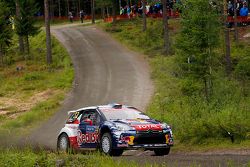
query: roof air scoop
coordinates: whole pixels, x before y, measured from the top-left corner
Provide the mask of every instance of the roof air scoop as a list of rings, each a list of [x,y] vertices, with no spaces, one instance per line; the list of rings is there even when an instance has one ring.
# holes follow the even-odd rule
[[[121,104],[116,103],[113,103],[109,104],[112,108],[117,109],[121,109],[123,105]]]

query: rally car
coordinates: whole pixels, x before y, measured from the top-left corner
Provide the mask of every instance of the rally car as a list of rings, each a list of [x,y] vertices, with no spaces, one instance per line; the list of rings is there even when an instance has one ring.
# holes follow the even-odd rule
[[[67,152],[68,150],[97,149],[108,155],[115,156],[121,156],[124,150],[135,149],[151,150],[155,152],[155,154],[161,156],[169,154],[171,145],[173,147],[173,137],[171,128],[166,123],[162,123],[149,117],[137,109],[136,108],[119,104],[108,104],[110,105],[97,106],[82,108],[78,110],[68,112],[69,117],[65,125],[61,130],[58,136],[57,145],[58,150]]]

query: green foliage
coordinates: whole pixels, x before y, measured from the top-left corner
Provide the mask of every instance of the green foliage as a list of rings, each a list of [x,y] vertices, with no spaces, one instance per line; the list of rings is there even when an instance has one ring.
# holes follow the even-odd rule
[[[23,150],[18,151],[18,150],[11,149],[9,150],[0,150],[0,166],[24,167],[29,166],[59,166],[55,164],[65,164],[60,166],[76,166],[95,167],[95,166],[102,167],[120,166],[121,167],[136,167],[140,165],[134,162],[126,162],[123,160],[116,160],[108,156],[103,155],[99,153],[89,153],[85,155],[83,154],[71,155],[73,154],[59,154],[43,151],[37,151],[35,152],[29,149]],[[148,166],[150,165],[145,165]]]
[[[9,20],[9,9],[5,3],[1,0],[0,1],[0,59],[4,60],[3,59],[3,56],[7,46],[8,47],[9,47],[11,43],[11,39],[13,34],[12,31],[11,26]]]
[[[113,2],[113,0],[97,0],[95,1],[97,8],[111,7]]]
[[[169,123],[172,127],[176,143],[190,144],[192,148],[195,143],[204,146],[211,144],[217,147],[227,142],[228,147],[233,147],[250,140],[250,95],[248,71],[249,44],[244,42],[239,46],[232,46],[234,69],[234,77],[229,79],[225,76],[222,58],[224,54],[222,50],[218,38],[223,38],[218,34],[219,30],[217,16],[213,11],[207,12],[217,19],[208,18],[207,13],[192,16],[185,13],[184,18],[189,18],[183,22],[185,31],[179,28],[179,20],[170,20],[170,27],[173,41],[179,44],[178,49],[174,48],[177,55],[167,57],[161,56],[162,40],[162,25],[160,21],[156,20],[149,20],[154,24],[148,23],[149,29],[155,29],[156,31],[144,34],[140,31],[141,20],[120,21],[115,24],[107,24],[102,26],[125,44],[135,50],[140,51],[150,56],[149,61],[152,68],[152,77],[156,87],[155,94],[146,112],[152,117]],[[202,81],[202,73],[209,75],[209,79],[211,86],[209,100],[208,102],[204,95],[204,84]],[[201,8],[196,9],[199,3],[205,3],[200,1],[190,1],[190,3],[196,3],[196,7],[192,6],[193,11],[189,11],[194,14]],[[192,60],[194,64],[187,64],[187,57],[194,55],[200,59]],[[235,143],[231,145],[231,139],[229,133],[234,136]],[[208,28],[215,26],[216,31]],[[175,35],[180,31],[183,36]],[[199,39],[201,34],[207,37]],[[109,31],[113,29],[118,29],[121,31]],[[205,21],[209,21],[211,25],[207,25]],[[213,33],[216,33],[218,37],[214,37]],[[151,36],[153,38],[152,42],[145,40],[151,40]],[[191,26],[194,23],[198,25]],[[211,48],[211,52],[207,48]],[[208,9],[210,7],[205,5]],[[201,60],[204,59],[205,63]]]
[[[35,26],[35,24],[36,20],[35,20],[34,16],[39,10],[39,9],[35,1],[33,0],[19,0],[20,10],[20,17],[17,17],[16,20],[16,31],[18,35],[23,36],[32,36],[38,33],[40,28]]]
[[[240,79],[241,80],[249,80],[250,78],[250,47],[244,47],[244,45],[240,44],[242,45],[238,45],[233,51],[233,60],[235,63],[235,71],[236,77]]]
[[[33,59],[25,62],[27,63],[21,62],[16,59],[16,63],[10,66],[3,68],[3,70],[0,69],[0,96],[5,97],[13,97],[20,98],[23,100],[27,99],[33,96],[34,94],[48,90],[54,92],[48,99],[37,104],[31,108],[29,112],[18,115],[18,119],[9,119],[8,115],[3,115],[1,119],[0,134],[2,131],[6,131],[9,133],[16,132],[17,130],[21,133],[30,129],[26,127],[32,127],[39,122],[47,119],[57,110],[60,105],[59,102],[63,100],[65,94],[71,87],[73,79],[74,73],[72,65],[71,60],[65,48],[64,49],[55,38],[52,38],[53,46],[55,48],[53,51],[54,61],[52,66],[48,67],[45,60],[45,32],[41,31],[38,35],[31,38],[31,42],[34,44],[31,47],[31,54],[33,55]],[[16,71],[17,66],[23,67],[22,71]],[[18,108],[13,108],[13,113],[18,112]]]
[[[121,21],[114,24],[112,23],[108,23],[105,27],[106,31],[113,33],[116,37],[124,42],[129,45],[139,48],[145,53],[149,55],[151,55],[160,54],[163,50],[162,51],[163,41],[163,32],[162,23],[161,21],[157,21],[150,19],[148,19],[148,23],[149,25],[146,31],[144,32],[141,31],[142,20],[140,19],[134,19],[129,22],[125,21]]]
[[[201,90],[205,92],[206,99],[208,97],[208,93],[211,93],[212,85],[210,84],[211,80],[212,70],[216,69],[217,64],[215,63],[218,58],[216,55],[215,49],[219,47],[219,39],[220,27],[219,16],[216,10],[210,5],[209,1],[205,0],[192,0],[188,1],[184,1],[182,10],[181,19],[181,31],[177,38],[176,43],[176,62],[180,67],[179,74],[183,77],[189,77],[186,82],[193,82],[193,79],[204,83],[203,89]],[[193,91],[192,84],[188,84],[183,88]]]

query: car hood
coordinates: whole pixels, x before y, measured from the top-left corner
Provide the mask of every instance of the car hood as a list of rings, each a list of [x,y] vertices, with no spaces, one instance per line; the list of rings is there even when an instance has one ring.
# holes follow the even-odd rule
[[[135,130],[139,131],[156,130],[162,130],[164,125],[159,122],[155,120],[149,119],[125,119],[123,120],[112,120],[113,123],[118,123],[125,124],[131,127],[135,128]]]

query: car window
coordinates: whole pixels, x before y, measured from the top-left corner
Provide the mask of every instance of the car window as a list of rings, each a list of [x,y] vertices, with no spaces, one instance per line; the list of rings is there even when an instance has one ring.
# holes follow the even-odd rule
[[[87,110],[83,112],[81,117],[80,121],[83,122],[87,119],[91,120],[93,125],[99,125],[100,123],[100,117],[99,113],[95,110]]]
[[[101,110],[104,115],[108,120],[113,119],[151,119],[148,116],[141,112],[137,110],[133,109],[125,108],[121,108],[123,109],[101,109]]]
[[[80,112],[74,112],[72,113],[71,113],[67,121],[67,123],[71,123],[75,121],[76,119],[80,117]]]

